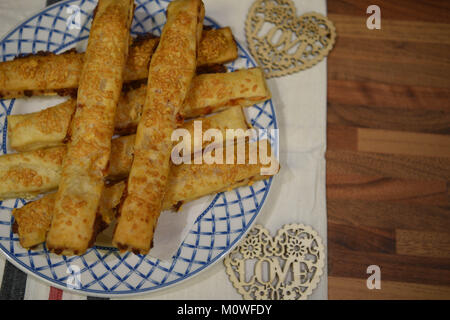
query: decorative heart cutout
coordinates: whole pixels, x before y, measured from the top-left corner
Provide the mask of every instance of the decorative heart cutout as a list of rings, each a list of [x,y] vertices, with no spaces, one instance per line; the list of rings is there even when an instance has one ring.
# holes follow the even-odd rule
[[[245,299],[269,300],[301,300],[306,299],[316,287],[323,272],[325,251],[321,239],[311,227],[300,224],[289,224],[278,230],[277,234],[273,239],[268,230],[259,225],[255,226],[246,237],[224,260],[226,271],[233,285]]]
[[[246,21],[246,31],[247,41],[251,52],[264,70],[267,78],[282,76],[303,70],[311,67],[328,55],[334,44],[336,36],[336,31],[333,23],[324,16],[318,13],[307,13],[297,17],[295,7],[291,0],[257,0],[250,9]]]

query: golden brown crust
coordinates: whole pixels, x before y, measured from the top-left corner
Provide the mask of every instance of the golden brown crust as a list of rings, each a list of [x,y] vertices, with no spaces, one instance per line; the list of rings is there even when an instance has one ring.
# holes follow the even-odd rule
[[[28,114],[8,116],[8,141],[11,148],[18,151],[27,151],[45,147],[61,145],[67,133],[72,115],[75,110],[76,100],[70,99],[65,102],[38,112]]]
[[[271,95],[265,81],[264,75],[261,69],[257,68],[239,70],[228,73],[208,74],[204,74],[194,77],[182,108],[180,112],[183,118],[190,118],[204,115],[221,110],[228,107],[235,106],[247,107],[261,102],[270,99]],[[129,134],[135,132],[138,123],[142,115],[142,110],[146,94],[146,86],[142,85],[140,87],[126,92],[121,97],[117,109],[115,123],[115,130],[117,134]]]
[[[98,212],[102,217],[103,222],[108,225],[115,219],[116,215],[116,210],[120,204],[121,198],[126,186],[125,180],[115,183],[105,187],[101,198]]]
[[[50,250],[67,255],[84,253],[95,235],[95,229],[96,214],[103,188],[103,180],[109,159],[111,148],[111,138],[113,134],[115,109],[120,95],[123,79],[123,72],[128,52],[128,48],[130,27],[133,15],[133,0],[104,0],[99,2],[96,15],[91,28],[78,90],[77,105],[71,126],[71,134],[63,164],[61,178],[55,200],[54,213],[50,230],[47,236],[47,245]]]
[[[171,134],[176,125],[177,117],[187,93],[196,68],[199,26],[203,22],[204,8],[201,0],[177,0],[170,3],[167,10],[167,21],[163,29],[160,42],[153,56],[150,64],[146,97],[141,118],[138,125],[135,141],[134,157],[127,185],[127,195],[123,203],[114,236],[113,243],[120,248],[141,253],[147,253],[151,246],[154,227],[161,211],[162,200],[165,194],[170,165],[171,139]]]
[[[198,57],[197,64],[200,66],[217,64],[221,64],[227,62],[237,59],[238,55],[238,50],[231,31],[230,27],[227,27],[220,29],[222,31],[214,30],[204,30],[202,34],[202,40],[200,43],[198,51]]]
[[[245,106],[249,106],[270,99],[271,96],[266,84],[263,72],[260,68],[251,68],[224,74],[205,74],[195,77],[192,85],[183,106],[183,113],[185,117],[193,117],[205,114],[202,112],[213,112],[225,107],[234,105]]]
[[[168,189],[163,202],[163,209],[177,208],[180,201],[185,202],[191,201],[205,195],[230,190],[236,187],[246,185],[252,182],[265,179],[277,173],[279,169],[278,161],[271,155],[270,144],[267,154],[271,159],[273,166],[273,170],[270,175],[262,175],[261,170],[268,166],[261,164],[258,152],[255,164],[250,164],[249,157],[250,144],[246,143],[245,148],[245,159],[244,164],[237,164],[237,148],[235,150],[233,161],[234,164],[226,164],[225,157],[227,151],[221,151],[224,156],[224,160],[222,164],[185,164],[177,166],[172,166],[169,177]],[[258,145],[260,142],[253,142],[252,145]],[[258,148],[254,149],[259,152]]]
[[[34,151],[16,154],[11,154],[0,156],[0,189],[0,200],[20,197],[27,198],[31,198],[40,193],[49,191],[55,187],[59,181],[61,173],[61,166],[65,152],[65,148],[53,147],[55,148],[42,149]]]
[[[145,101],[147,84],[142,84],[141,86],[133,90],[130,90],[126,92],[120,97],[115,117],[115,132],[122,135],[127,134],[134,133],[141,118],[142,114],[142,109]]]
[[[184,118],[199,115],[204,115],[228,107],[237,105],[245,107],[270,98],[270,93],[266,86],[263,73],[258,69],[248,69],[231,73],[202,75],[199,80],[195,77],[185,102],[181,114]],[[26,151],[48,146],[59,145],[63,143],[62,138],[63,134],[55,128],[59,122],[65,129],[70,121],[70,117],[74,102],[69,101],[54,107],[46,109],[40,112],[24,115],[8,115],[8,134],[11,148],[20,151]],[[119,100],[115,117],[115,133],[122,135],[134,133],[141,116],[146,94],[146,86],[141,84],[136,88],[123,92]],[[46,134],[40,134],[39,129],[48,127],[50,132]],[[246,87],[252,88],[242,93],[240,85],[243,82]],[[20,130],[15,129],[20,125]],[[256,85],[257,90],[253,91]],[[66,108],[60,111],[59,108]]]
[[[128,57],[124,73],[124,78],[126,82],[131,81],[143,79],[147,78],[148,74],[148,70],[151,58],[159,42],[159,38],[149,38],[144,40],[141,39],[135,40],[130,48],[129,57]]]
[[[17,227],[17,232],[19,236],[19,240],[22,247],[28,249],[33,247],[45,241],[47,233],[50,228],[55,198],[55,194],[53,193],[45,196],[38,200],[30,202],[23,207],[12,211]]]
[[[47,233],[50,227],[53,214],[56,192],[45,196],[38,200],[33,201],[18,209],[14,209],[12,213],[15,219],[16,229],[14,233],[18,233],[21,246],[27,249],[32,248],[45,241]],[[111,223],[114,218],[115,212],[123,192],[125,186],[125,182],[120,182],[111,186],[105,187],[101,197],[99,209],[96,216],[96,222],[93,229],[93,240],[95,240],[96,235],[107,227]]]
[[[114,181],[124,179],[128,176],[133,160],[135,135],[130,135],[121,137],[112,141],[111,155],[110,158],[111,159],[107,178]]]
[[[169,187],[163,202],[163,210],[173,209],[177,210],[184,203],[212,193],[228,191],[234,188],[251,184],[256,181],[271,177],[260,175],[263,166],[259,161],[255,164],[238,165],[216,164],[212,165],[204,164],[197,165],[185,164],[177,166],[172,166],[169,176],[168,185]],[[51,216],[55,194],[49,194],[39,200],[31,202],[19,209],[14,209],[13,214],[17,224],[20,243],[25,248],[31,248],[43,242],[50,226]],[[104,189],[97,214],[103,218],[97,220],[99,228],[97,232],[113,221],[116,210],[120,204],[123,192],[125,192],[126,187],[124,182],[120,182]],[[123,246],[119,249],[126,250],[129,246]],[[246,150],[251,149],[247,145]]]
[[[55,190],[58,186],[60,179],[62,161],[66,153],[66,146],[62,146],[0,156],[0,176],[3,180],[0,186],[0,199],[14,198],[19,197],[33,197],[40,193]],[[135,135],[120,137],[112,140],[110,161],[107,173],[107,179],[116,181],[127,177],[130,170],[134,151],[134,143]],[[216,128],[222,132],[224,138],[226,128],[242,129],[244,130],[248,128],[243,114],[240,108],[231,108],[206,118],[197,118],[196,121],[202,121],[202,136],[209,128]],[[188,130],[191,136],[194,137],[193,121],[188,121],[181,127]],[[205,141],[203,147],[208,142]],[[191,151],[194,150],[192,146]]]
[[[202,139],[201,149],[204,149],[208,145],[214,142],[215,145],[223,146],[227,139],[226,132],[229,129],[239,131],[244,131],[250,127],[246,121],[242,108],[237,108],[230,108],[212,115],[213,116],[192,119],[184,123],[183,128],[187,130],[192,138],[191,151],[193,153],[196,147],[194,143],[194,136],[195,124],[201,125],[202,133],[202,137],[210,129],[214,129],[220,131],[224,140],[222,141],[210,141],[206,138]],[[179,147],[186,148],[185,143]]]
[[[62,89],[75,88],[79,81],[80,73],[83,63],[83,55],[70,50],[66,53],[57,55],[53,54],[41,55],[35,55],[0,63],[0,98],[8,98],[24,96],[28,96],[37,93],[36,90],[45,90],[43,91]]]
[[[43,55],[31,55],[10,61],[0,63],[0,99],[5,99],[39,95],[48,95],[75,96],[84,60],[84,53],[78,53],[72,49],[60,54],[47,53]],[[199,57],[200,61],[199,65],[218,64],[229,62],[237,58],[237,47],[232,38],[231,30],[227,28],[215,30],[210,30],[203,33],[205,40],[201,42]],[[159,38],[148,37],[147,39],[134,41],[130,49],[124,72],[124,82],[147,78],[150,59],[159,41]]]

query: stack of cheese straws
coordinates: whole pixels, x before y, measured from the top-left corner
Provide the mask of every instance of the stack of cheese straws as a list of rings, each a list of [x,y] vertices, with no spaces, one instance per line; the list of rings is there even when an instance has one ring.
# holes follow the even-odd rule
[[[144,254],[150,250],[157,220],[162,210],[180,207],[182,203],[210,194],[249,184],[271,176],[260,173],[267,164],[259,160],[253,163],[186,163],[175,165],[171,162],[173,142],[171,138],[174,129],[183,128],[193,134],[194,128],[193,121],[202,121],[202,130],[216,129],[224,133],[229,129],[249,130],[242,108],[270,99],[263,72],[259,68],[247,69],[226,73],[223,64],[237,58],[237,48],[229,28],[209,30],[203,28],[204,8],[202,0],[176,0],[168,5],[167,20],[160,39],[153,37],[135,38],[130,46],[130,28],[134,7],[133,0],[100,0],[95,11],[86,53],[78,53],[72,50],[58,55],[50,54],[31,55],[0,63],[0,98],[17,98],[26,96],[58,94],[71,96],[66,102],[35,113],[8,116],[8,142],[10,147],[19,152],[0,156],[0,199],[24,197],[29,198],[46,193],[43,197],[13,211],[15,219],[14,228],[24,248],[31,248],[45,242],[49,250],[57,254],[80,255],[95,244],[96,236],[111,223],[116,222],[112,243],[121,250]],[[225,141],[214,141],[224,148],[231,143]],[[251,150],[251,143],[247,141],[247,150]]]

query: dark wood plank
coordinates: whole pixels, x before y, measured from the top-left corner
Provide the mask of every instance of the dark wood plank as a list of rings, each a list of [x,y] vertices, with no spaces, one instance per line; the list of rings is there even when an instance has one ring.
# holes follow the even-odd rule
[[[433,134],[425,133],[407,132],[396,130],[382,130],[366,128],[358,128],[357,132],[358,136],[358,151],[402,155],[407,155],[431,157],[445,157],[450,159],[450,135]]]
[[[356,227],[343,224],[336,224],[328,222],[328,242],[333,242],[333,248],[347,249],[359,251],[370,252],[395,253],[396,249],[395,237],[395,233],[393,229],[382,229],[371,227],[362,226]]]
[[[335,80],[328,78],[328,106],[362,106],[376,108],[389,108],[413,110],[421,110],[450,111],[450,88],[437,88],[421,86],[409,86],[392,84],[388,85],[382,83],[366,81],[367,82],[353,81]]]
[[[327,120],[329,124],[334,124],[350,126],[356,126],[366,128],[401,131],[406,131],[426,133],[445,134],[450,134],[450,111],[419,109],[414,109],[382,108],[360,105],[356,106],[352,105],[345,105],[329,104],[328,109],[328,115]]]
[[[327,174],[327,199],[337,199],[377,201],[390,201],[402,203],[407,203],[447,207],[449,204],[447,183],[442,181],[428,181],[408,180],[385,177],[374,177],[371,181],[368,177],[351,175],[350,177],[343,175],[335,175]]]
[[[367,7],[374,4],[380,6],[382,19],[390,19],[412,21],[422,21],[446,23],[450,20],[450,2],[443,0],[407,0],[385,1],[363,0],[332,0],[327,2],[328,11],[334,14],[340,14],[354,16],[359,16],[366,15],[366,11]]]
[[[386,201],[358,200],[351,199],[328,199],[327,206],[328,223],[334,225],[341,224],[358,227],[371,227],[385,229],[394,229],[417,230],[436,232],[448,232],[450,229],[450,211],[448,207],[442,207],[426,205],[419,205],[411,203],[401,203]]]
[[[351,56],[353,60],[363,61],[374,64],[381,62],[386,62],[403,64],[407,64],[418,68],[422,67],[437,66],[444,68],[443,70],[448,70],[450,62],[450,44],[442,43],[409,42],[404,39],[398,40],[387,40],[381,39],[353,38],[341,36],[339,39],[339,45],[330,53],[330,57],[334,59],[346,59]]]
[[[450,181],[450,159],[441,157],[431,157],[374,153],[367,153],[342,150],[330,149],[326,152],[327,168],[328,175],[361,175],[371,177],[388,177],[405,179],[430,181],[435,180]]]
[[[450,286],[450,259],[438,258],[408,256],[404,255],[367,252],[343,249],[332,242],[328,242],[328,249],[329,253],[328,260],[328,272],[329,276],[357,278],[362,279],[367,279],[367,267],[371,265],[378,265],[381,270],[381,278],[386,280],[434,285]]]
[[[342,150],[401,155],[407,155],[431,157],[441,157],[450,158],[450,135],[449,135],[409,132],[366,128],[361,128],[338,125],[329,123],[327,129],[327,144],[329,150]],[[356,149],[355,146],[355,139],[356,141]]]
[[[385,20],[381,30],[368,30],[365,25],[365,17],[357,17],[335,14],[328,14],[336,26],[339,35],[335,48],[330,54],[328,60],[328,78],[334,80],[370,81],[398,85],[427,86],[448,88],[450,81],[446,75],[450,69],[448,50],[444,49],[450,44],[450,25],[424,22],[411,23],[406,21]]]
[[[409,63],[395,63],[387,61],[379,61],[375,63],[362,59],[334,58],[331,53],[328,59],[328,77],[333,80],[356,81],[369,81],[390,84],[417,86],[442,87],[446,88],[450,86],[450,78],[447,76],[450,71],[450,67],[444,67],[440,64],[432,64],[420,65]]]
[[[410,42],[417,42],[433,44],[450,44],[450,24],[446,23],[415,21],[412,23],[409,21],[394,20],[386,19],[382,20],[381,30],[371,30],[367,28],[366,23],[367,16],[352,16],[340,14],[336,14],[329,12],[328,16],[333,22],[336,27],[338,36],[336,44],[336,48],[340,45],[339,38],[351,38],[356,40],[361,39],[386,40]],[[330,56],[334,53],[331,51]],[[353,57],[347,57],[351,59]]]
[[[390,300],[401,300],[405,299],[416,300],[428,299],[435,300],[446,300],[450,299],[450,287],[437,285],[428,285],[413,283],[390,281],[381,279],[381,290],[368,290],[366,283],[366,279],[360,279],[345,277],[338,277],[332,276],[328,278],[328,291],[329,299],[336,299],[369,300],[375,299]]]
[[[400,229],[395,231],[396,243],[396,253],[403,255],[410,255],[428,257],[446,258],[450,259],[450,230],[443,232],[416,230],[410,230]]]
[[[327,149],[332,150],[348,150],[357,151],[357,127],[352,127],[337,125],[327,125]]]

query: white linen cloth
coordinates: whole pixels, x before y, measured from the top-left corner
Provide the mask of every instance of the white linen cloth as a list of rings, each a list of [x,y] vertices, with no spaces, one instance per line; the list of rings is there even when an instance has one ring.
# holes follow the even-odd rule
[[[271,190],[256,221],[271,231],[272,235],[286,223],[300,223],[312,226],[321,237],[326,249],[327,237],[327,228],[325,182],[326,118],[326,102],[327,74],[326,59],[314,67],[291,75],[268,80],[268,85],[271,91],[279,128],[280,146],[279,150],[281,169],[279,174],[274,178]],[[232,285],[227,276],[222,260],[203,272],[177,285],[152,293],[131,297],[138,299],[241,299],[240,295]],[[211,17],[222,26],[230,26],[237,41],[246,46],[246,40],[244,27],[247,13],[254,0],[204,0],[207,16]],[[0,33],[2,37],[13,27],[38,10],[45,7],[45,0],[1,0],[0,5]],[[28,276],[25,299],[45,299],[48,295],[48,285],[32,277]],[[297,8],[297,15],[313,11],[326,15],[326,0],[292,0]],[[325,261],[325,268],[320,282],[310,299],[327,299],[327,261]],[[63,299],[83,299],[84,296],[64,291]],[[2,277],[5,257],[0,256],[0,280]]]

